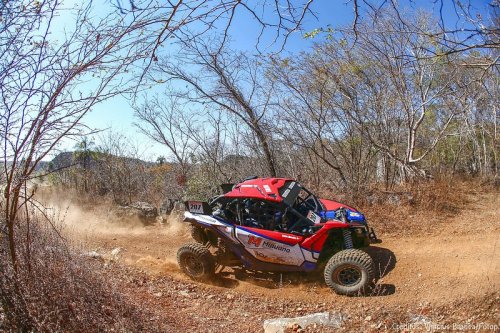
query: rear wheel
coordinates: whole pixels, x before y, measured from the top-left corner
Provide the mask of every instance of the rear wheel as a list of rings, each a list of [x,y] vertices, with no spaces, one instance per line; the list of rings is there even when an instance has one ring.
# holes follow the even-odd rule
[[[215,260],[207,248],[201,244],[197,243],[183,245],[177,252],[177,261],[182,271],[191,278],[195,280],[206,280],[212,277],[215,272]]]
[[[373,259],[364,251],[357,249],[348,249],[339,252],[332,256],[326,265],[324,272],[325,283],[338,294],[347,295],[355,295],[365,293],[374,279]]]

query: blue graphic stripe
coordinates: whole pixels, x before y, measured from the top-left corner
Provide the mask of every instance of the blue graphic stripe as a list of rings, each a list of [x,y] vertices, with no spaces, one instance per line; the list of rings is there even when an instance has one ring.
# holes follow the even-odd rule
[[[315,253],[320,254],[320,251],[317,251],[310,249],[305,248],[301,246],[299,247],[303,250],[307,250],[306,251]]]

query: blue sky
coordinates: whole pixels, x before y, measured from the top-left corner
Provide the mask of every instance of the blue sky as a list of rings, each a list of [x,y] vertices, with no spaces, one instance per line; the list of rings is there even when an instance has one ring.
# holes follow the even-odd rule
[[[149,160],[154,160],[159,156],[169,156],[168,151],[161,145],[152,141],[139,132],[133,124],[135,120],[132,109],[127,99],[118,97],[104,102],[94,107],[84,118],[82,123],[95,130],[110,129],[124,134],[137,144],[144,146],[143,157]],[[330,24],[334,26],[346,25],[352,21],[353,15],[352,4],[343,1],[321,0],[316,0],[312,8],[317,17],[309,16],[304,22],[304,30],[309,31]],[[237,20],[230,31],[232,47],[256,53],[255,42],[258,35],[257,26],[250,16],[246,15]],[[286,45],[286,52],[298,52],[308,50],[312,45],[313,41],[309,39],[304,39],[302,33],[298,32],[291,35]],[[75,145],[75,141],[66,141],[61,145],[60,150],[72,150]],[[109,3],[95,4],[98,10],[109,8]],[[161,86],[148,91],[148,93],[161,92]],[[98,142],[97,134],[94,141]],[[266,43],[262,43],[263,47],[267,45]]]
[[[97,105],[83,120],[84,124],[93,129],[103,129],[107,128],[124,134],[141,147],[144,159],[153,160],[162,155],[168,157],[168,151],[159,144],[153,142],[140,133],[133,125],[134,119],[133,112],[127,100],[123,98],[115,98]],[[336,0],[314,0],[312,10],[316,13],[317,19],[312,16],[307,17],[303,25],[304,31],[310,31],[316,28],[330,25],[335,28],[352,24],[354,15],[352,1]],[[237,19],[230,32],[232,39],[232,46],[238,49],[255,52],[255,42],[258,32],[255,23],[250,16],[242,16]],[[293,53],[308,50],[316,40],[304,39],[302,33],[298,32],[291,36],[286,45],[286,52]],[[437,13],[438,9],[432,0],[412,1],[400,1],[400,6],[420,7]],[[445,23],[454,24],[457,20],[452,7],[448,5],[443,8]],[[476,0],[471,2],[483,13],[489,1]],[[109,10],[110,5],[108,1],[101,3],[94,2],[97,10]],[[61,146],[60,150],[72,150],[76,142],[65,141]],[[150,92],[158,91],[162,88],[153,88]],[[75,0],[66,0],[67,3]]]

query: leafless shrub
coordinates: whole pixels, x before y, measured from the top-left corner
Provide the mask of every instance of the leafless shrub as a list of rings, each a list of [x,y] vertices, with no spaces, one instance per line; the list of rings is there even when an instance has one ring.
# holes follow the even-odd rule
[[[103,268],[102,263],[89,257],[83,256],[62,238],[56,225],[51,226],[39,215],[30,216],[30,224],[24,223],[17,234],[16,245],[18,253],[17,270],[13,268],[12,262],[5,260],[0,261],[1,270],[0,279],[0,298],[2,302],[5,318],[3,330],[16,331],[54,332],[59,331],[85,332],[122,331],[142,331],[149,325],[146,311],[139,309],[114,286],[112,280],[106,277],[107,272]],[[0,249],[3,257],[8,250],[5,238],[2,234]]]

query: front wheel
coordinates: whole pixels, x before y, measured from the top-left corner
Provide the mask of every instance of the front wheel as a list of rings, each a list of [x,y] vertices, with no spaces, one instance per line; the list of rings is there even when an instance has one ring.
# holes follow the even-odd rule
[[[351,296],[365,293],[374,280],[374,271],[372,258],[364,251],[357,249],[348,249],[339,252],[332,256],[326,265],[324,272],[325,283],[338,294]]]
[[[193,243],[182,246],[177,253],[177,261],[182,271],[192,279],[201,281],[210,279],[215,274],[215,261],[209,250],[201,244],[197,243]]]

